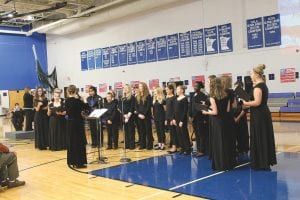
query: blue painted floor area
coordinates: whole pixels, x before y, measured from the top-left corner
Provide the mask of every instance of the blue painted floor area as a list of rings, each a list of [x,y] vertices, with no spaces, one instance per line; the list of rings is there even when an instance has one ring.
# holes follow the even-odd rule
[[[296,153],[281,153],[277,155],[278,165],[272,167],[272,171],[257,171],[251,170],[249,164],[247,164],[247,157],[240,157],[239,162],[241,166],[232,171],[218,172],[211,170],[211,162],[205,157],[197,158],[177,154],[173,155],[166,155],[133,162],[126,164],[94,171],[90,173],[94,175],[128,182],[186,194],[215,199],[300,199],[300,154]]]

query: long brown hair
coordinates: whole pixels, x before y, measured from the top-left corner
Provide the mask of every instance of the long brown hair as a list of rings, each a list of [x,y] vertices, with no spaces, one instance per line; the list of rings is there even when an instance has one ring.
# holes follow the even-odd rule
[[[143,82],[141,82],[140,81],[139,86],[142,85],[143,89],[143,91],[140,91],[140,89],[138,89],[136,97],[138,103],[141,104],[139,103],[143,103],[147,100],[146,99],[149,95],[149,90],[147,84]]]
[[[212,80],[211,79],[210,86],[210,96],[217,99],[222,99],[226,97],[227,95],[227,93],[226,93],[223,85],[222,82],[221,78],[216,78]]]
[[[221,80],[222,84],[223,85],[225,90],[227,89],[231,89],[232,87],[232,78],[229,76],[221,76]]]
[[[44,98],[45,98],[45,93],[42,87],[40,86],[38,86],[35,91],[35,94],[34,98],[35,100],[39,100],[38,90],[41,89],[42,90],[42,94],[41,97]]]

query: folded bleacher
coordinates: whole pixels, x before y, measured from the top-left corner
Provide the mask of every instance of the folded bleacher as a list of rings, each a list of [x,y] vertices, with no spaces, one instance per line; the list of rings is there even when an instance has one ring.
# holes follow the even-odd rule
[[[291,92],[288,92],[284,93],[269,93],[268,105],[272,113],[273,121],[300,121],[300,92],[295,92],[297,93]]]
[[[295,95],[295,93],[291,92],[287,92],[289,93],[269,93],[268,97],[268,105],[270,109],[271,112],[280,112],[280,108],[284,106],[287,106],[287,103],[289,99],[294,99]]]

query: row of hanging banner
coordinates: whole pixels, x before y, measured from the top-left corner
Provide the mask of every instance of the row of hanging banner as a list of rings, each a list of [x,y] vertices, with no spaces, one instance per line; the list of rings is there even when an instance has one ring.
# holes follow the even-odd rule
[[[233,52],[232,25],[230,23],[202,29],[193,30],[183,33],[178,33],[129,43],[102,48],[98,48],[80,52],[81,60],[81,71],[130,65],[140,64],[161,61],[198,56],[217,54],[220,53]],[[275,14],[277,15],[268,16],[247,20],[247,27],[248,49],[276,46],[281,45],[280,14]]]

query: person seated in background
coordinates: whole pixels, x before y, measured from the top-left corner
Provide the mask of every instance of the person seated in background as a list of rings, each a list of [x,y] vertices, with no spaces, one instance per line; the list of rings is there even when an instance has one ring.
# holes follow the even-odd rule
[[[22,109],[20,107],[18,103],[15,103],[15,106],[13,110],[11,111],[12,115],[12,120],[11,118],[14,127],[16,131],[21,131],[23,126],[24,118],[24,113]]]
[[[6,146],[4,144],[0,143],[0,186],[1,188],[5,187],[12,188],[25,185],[25,181],[20,181],[17,179],[19,176],[19,171],[17,161],[17,157],[15,152],[10,151],[10,149]]]

